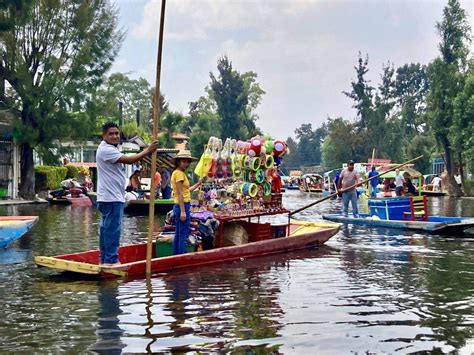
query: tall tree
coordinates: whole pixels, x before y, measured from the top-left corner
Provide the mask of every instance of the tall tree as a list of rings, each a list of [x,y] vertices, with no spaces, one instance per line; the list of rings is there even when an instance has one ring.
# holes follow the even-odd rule
[[[357,117],[359,121],[358,125],[361,130],[370,126],[371,117],[373,116],[373,95],[374,87],[370,85],[370,83],[365,77],[369,70],[368,67],[368,56],[367,54],[364,60],[361,53],[359,51],[358,64],[354,68],[356,71],[357,79],[351,82],[351,87],[353,89],[349,92],[342,92],[354,101],[354,107],[357,111]]]
[[[412,137],[423,130],[422,126],[423,122],[421,118],[426,110],[426,96],[429,86],[426,71],[426,67],[418,63],[410,63],[396,69],[395,88],[394,93],[400,115],[402,132],[408,137]]]
[[[244,138],[243,122],[242,118],[248,103],[248,94],[245,90],[245,84],[239,73],[233,69],[232,64],[226,56],[224,56],[218,60],[217,70],[218,68],[218,78],[211,72],[210,74],[211,82],[210,86],[213,93],[213,97],[217,105],[217,112],[221,119],[221,138],[234,137],[239,139]]]
[[[29,8],[25,8],[20,11],[13,9],[10,14],[17,20],[14,28],[0,33],[0,71],[16,93],[20,101],[21,119],[16,128],[16,138],[21,144],[21,177],[20,196],[27,198],[34,198],[34,174],[33,149],[38,146],[53,147],[55,141],[62,137],[74,135],[78,127],[89,117],[72,114],[73,108],[81,108],[89,93],[100,84],[104,73],[109,69],[122,41],[123,33],[117,29],[117,10],[106,0],[79,1],[75,0],[60,0],[56,1],[37,1]]]
[[[428,67],[428,75],[430,86],[430,91],[427,98],[427,117],[439,145],[443,150],[448,180],[448,188],[451,194],[458,196],[462,193],[454,179],[455,165],[456,159],[461,166],[463,164],[460,152],[456,152],[452,144],[449,133],[450,129],[453,125],[454,109],[454,100],[463,89],[466,76],[469,50],[470,34],[470,27],[465,10],[461,8],[459,0],[449,0],[447,5],[444,9],[442,21],[438,23],[436,27],[441,38],[439,46],[441,56],[435,59]]]
[[[469,76],[462,91],[456,96],[454,103],[454,110],[453,125],[451,126],[449,134],[454,147],[460,156],[460,160],[464,161],[467,163],[470,170],[474,169],[474,71],[471,67]],[[460,168],[461,175],[464,180],[463,165],[461,163]]]
[[[340,168],[342,164],[346,162],[350,159],[359,160],[363,158],[357,155],[357,147],[362,143],[360,135],[357,134],[357,130],[354,124],[349,123],[341,118],[332,119],[328,118],[327,125],[328,134],[324,140],[322,147],[322,158],[323,166],[328,169]]]

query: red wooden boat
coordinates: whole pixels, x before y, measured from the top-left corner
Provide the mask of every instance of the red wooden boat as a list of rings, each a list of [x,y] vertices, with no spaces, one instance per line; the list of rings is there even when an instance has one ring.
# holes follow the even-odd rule
[[[293,221],[288,225],[280,226],[272,226],[266,223],[253,223],[245,221],[241,221],[249,232],[249,242],[241,245],[225,247],[217,247],[211,250],[187,253],[187,254],[156,257],[152,259],[152,269],[153,273],[194,266],[228,261],[301,249],[320,246],[339,231],[340,225],[332,223]],[[116,266],[107,266],[99,265],[99,251],[95,250],[53,257],[35,256],[35,263],[39,266],[75,273],[92,275],[101,278],[130,277],[144,277],[146,272],[146,243],[140,243],[120,247],[119,254],[121,264]],[[221,241],[217,239],[215,245],[220,245]]]

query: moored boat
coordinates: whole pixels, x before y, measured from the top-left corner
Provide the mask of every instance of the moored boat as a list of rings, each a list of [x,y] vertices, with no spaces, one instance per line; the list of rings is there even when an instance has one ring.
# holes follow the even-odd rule
[[[39,217],[37,216],[0,216],[0,248],[6,247],[18,239],[30,230],[37,221]]]
[[[147,215],[149,212],[150,200],[131,200],[126,202],[124,212],[130,214]],[[154,199],[155,207],[155,213],[161,214],[165,214],[173,208],[174,203],[174,199]]]
[[[49,204],[60,205],[67,205],[71,204],[71,201],[66,197],[50,197],[45,200],[47,200]]]
[[[346,217],[341,214],[324,214],[323,218],[331,221],[350,224],[363,225],[374,227],[395,228],[400,229],[424,231],[433,234],[460,235],[464,233],[467,229],[474,228],[474,218],[473,218],[438,216],[428,216],[426,221],[420,220],[413,221],[409,220],[390,220],[382,219],[366,214],[359,214],[359,218]]]
[[[224,247],[217,247],[213,249],[178,255],[170,255],[153,258],[151,264],[153,273],[176,269],[229,261],[307,248],[321,246],[330,238],[337,233],[340,228],[340,224],[296,221],[292,221],[289,225],[285,225],[285,231],[284,236],[279,237],[281,230],[280,226],[275,226],[275,233],[271,232],[271,224],[251,223],[246,221],[246,227],[255,233],[250,235],[249,242],[244,244]],[[146,270],[146,243],[123,246],[119,248],[119,256],[121,264],[114,266],[105,266],[99,265],[99,251],[95,250],[72,254],[62,255],[54,257],[36,256],[35,263],[39,266],[75,273],[93,275],[100,278],[133,277],[144,277]],[[154,246],[156,251],[156,242]]]
[[[92,203],[89,197],[87,196],[83,196],[75,197],[69,196],[71,197],[67,197],[68,200],[72,206],[85,207],[91,207],[92,205]]]

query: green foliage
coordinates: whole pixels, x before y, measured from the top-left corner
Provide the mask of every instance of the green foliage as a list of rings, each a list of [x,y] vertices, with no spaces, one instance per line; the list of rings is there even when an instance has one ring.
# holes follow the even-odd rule
[[[175,148],[175,142],[172,137],[173,133],[177,133],[180,126],[185,119],[184,115],[177,112],[167,112],[161,121],[160,131],[164,133],[163,136],[163,141],[164,147],[169,148]]]
[[[449,181],[448,188],[453,194],[457,195],[461,193],[453,178],[456,162],[463,167],[464,143],[466,137],[459,131],[470,127],[462,127],[466,117],[462,106],[464,101],[462,92],[465,88],[465,83],[467,78],[470,35],[470,27],[465,10],[461,8],[458,0],[449,0],[447,5],[444,9],[442,22],[437,23],[437,29],[441,39],[439,47],[441,56],[437,58],[429,65],[427,70],[430,88],[427,98],[427,121],[439,146],[443,150],[446,170],[448,174]],[[457,118],[456,116],[456,101],[459,96]]]
[[[68,168],[64,167],[52,166],[43,165],[41,166],[35,166],[35,178],[36,182],[35,186],[36,192],[55,189],[59,188],[61,181],[65,180],[68,173]]]
[[[80,171],[81,170],[77,167],[72,165],[67,165],[65,166],[67,170],[66,179],[75,178],[77,177]]]
[[[471,68],[471,72],[462,91],[457,95],[454,101],[454,111],[453,124],[450,128],[449,133],[450,140],[453,144],[453,147],[460,153],[462,158],[473,166],[474,160],[474,72]]]
[[[151,143],[151,135],[141,126],[137,126],[136,122],[131,122],[123,125],[122,125],[120,129],[123,135],[128,139],[138,136],[144,140],[144,142],[148,144]]]
[[[474,196],[474,180],[465,180],[464,183],[464,189],[467,195],[470,196]]]
[[[351,159],[362,161],[357,157],[356,152],[357,148],[361,142],[354,125],[340,118],[335,119],[328,119],[327,127],[329,133],[327,137],[325,138],[321,148],[322,150],[322,160],[323,166],[327,169],[332,169],[341,167],[341,165]]]
[[[232,68],[232,64],[226,56],[224,56],[218,60],[217,68],[219,73],[217,78],[210,72],[211,82],[210,86],[213,93],[213,97],[217,105],[217,112],[221,119],[221,138],[233,137],[237,139],[247,138],[243,129],[244,125],[243,118],[248,102],[248,93],[245,92],[245,86],[244,81],[239,73]]]
[[[0,70],[15,93],[21,114],[21,121],[16,124],[15,137],[22,145],[22,162],[20,196],[31,198],[34,194],[33,148],[40,146],[47,149],[55,147],[62,138],[73,139],[84,136],[83,127],[93,126],[93,117],[87,114],[76,116],[74,112],[86,112],[91,96],[101,82],[103,74],[109,69],[123,39],[123,33],[117,30],[117,10],[106,0],[87,1],[65,0],[55,1],[36,1],[31,5],[20,9],[11,7],[9,15],[15,22],[15,26],[0,33],[0,54],[2,58],[0,62]]]

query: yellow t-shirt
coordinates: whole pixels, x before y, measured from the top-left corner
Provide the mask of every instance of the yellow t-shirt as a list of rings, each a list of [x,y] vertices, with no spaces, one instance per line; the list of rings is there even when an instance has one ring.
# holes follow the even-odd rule
[[[191,201],[190,186],[189,180],[184,172],[178,169],[175,169],[172,174],[171,179],[171,186],[172,186],[174,202],[179,204],[177,193],[177,184],[178,182],[183,181],[183,198],[185,203]]]

